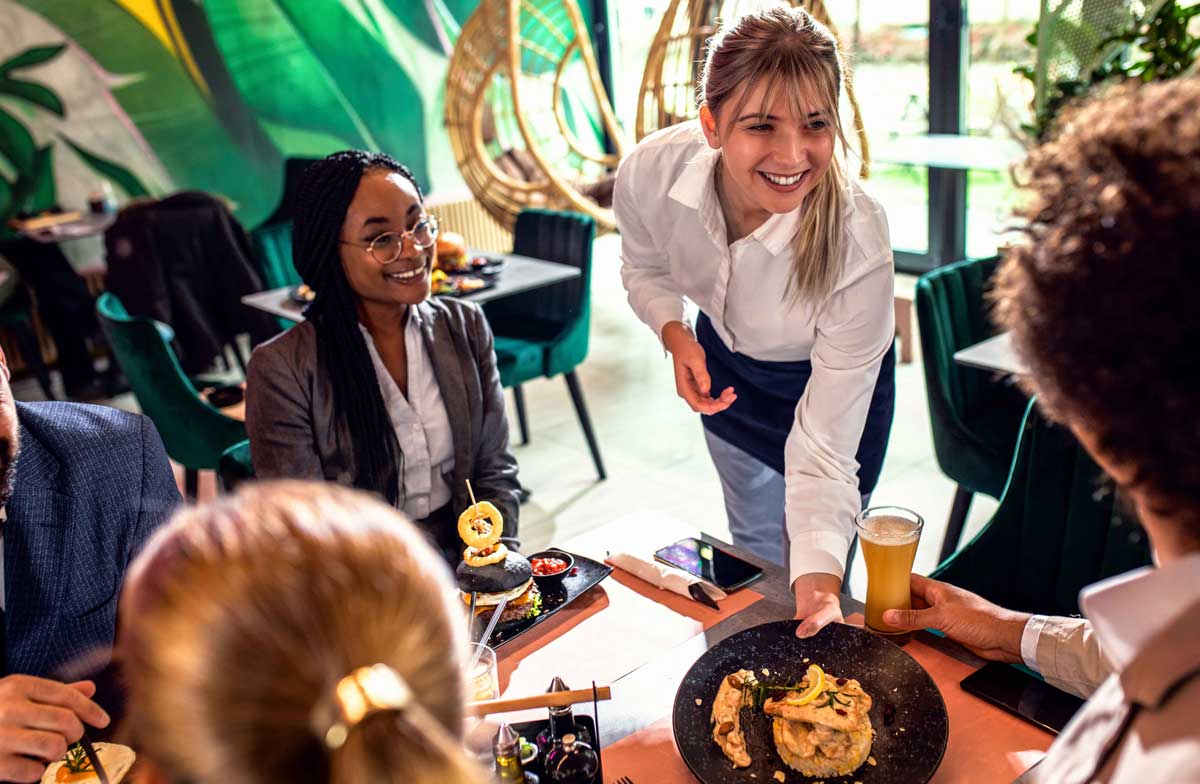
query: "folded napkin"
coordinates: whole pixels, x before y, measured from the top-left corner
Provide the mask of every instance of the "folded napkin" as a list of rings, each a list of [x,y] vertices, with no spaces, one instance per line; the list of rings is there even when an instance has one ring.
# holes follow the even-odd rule
[[[659,588],[673,592],[690,599],[689,586],[696,584],[700,585],[702,590],[716,601],[724,600],[728,595],[723,590],[681,570],[663,564],[626,553],[616,553],[608,556],[605,561]]]

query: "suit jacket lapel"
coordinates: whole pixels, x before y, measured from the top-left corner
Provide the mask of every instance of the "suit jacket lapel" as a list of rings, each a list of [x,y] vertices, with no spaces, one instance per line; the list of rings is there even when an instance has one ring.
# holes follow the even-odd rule
[[[6,606],[7,667],[10,672],[50,675],[45,669],[58,628],[70,573],[65,555],[69,521],[74,519],[75,500],[58,492],[54,486],[59,464],[23,426],[20,430],[20,448],[13,494],[7,505],[4,541],[4,571]]]
[[[427,351],[432,361],[434,372],[450,423],[454,446],[455,462],[451,492],[457,495],[459,489],[472,474],[474,450],[471,435],[471,415],[466,386],[455,339],[440,309],[428,303],[422,303],[418,306],[420,313],[422,334]]]

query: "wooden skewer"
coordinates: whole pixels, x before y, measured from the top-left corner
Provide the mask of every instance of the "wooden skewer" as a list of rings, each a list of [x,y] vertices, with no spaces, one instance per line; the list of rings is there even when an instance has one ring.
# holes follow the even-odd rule
[[[593,689],[569,690],[571,691],[548,692],[531,696],[518,698],[489,700],[467,703],[466,714],[470,716],[478,716],[544,707],[560,707],[593,701]],[[595,688],[595,699],[606,701],[611,699],[611,687],[605,686]]]
[[[466,479],[466,483],[468,490],[469,496],[470,496],[473,508],[477,506],[477,504],[470,481]]]

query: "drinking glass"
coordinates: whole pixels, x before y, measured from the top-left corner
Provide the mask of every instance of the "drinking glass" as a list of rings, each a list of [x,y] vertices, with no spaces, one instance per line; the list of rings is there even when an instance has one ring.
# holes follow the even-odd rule
[[[494,649],[482,643],[468,643],[467,658],[468,663],[475,657],[478,650],[482,650],[474,667],[467,673],[468,693],[469,700],[478,701],[498,699],[500,695],[496,653]]]
[[[923,525],[922,517],[910,510],[893,506],[867,508],[856,515],[855,522],[868,574],[866,609],[866,625],[873,631],[885,634],[895,634],[901,631],[885,624],[882,619],[883,611],[890,609],[911,610],[910,576]]]

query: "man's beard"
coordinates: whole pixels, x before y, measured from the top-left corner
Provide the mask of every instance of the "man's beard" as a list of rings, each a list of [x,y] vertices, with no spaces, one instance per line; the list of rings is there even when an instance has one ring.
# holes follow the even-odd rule
[[[11,497],[14,486],[19,448],[15,438],[0,437],[0,507],[6,506]]]

